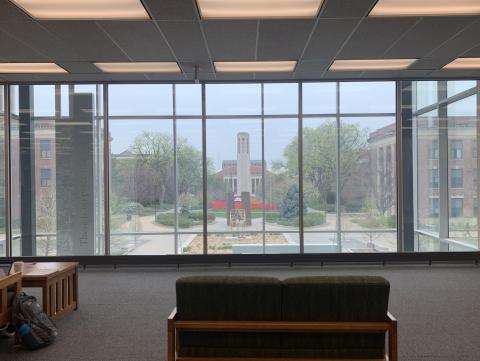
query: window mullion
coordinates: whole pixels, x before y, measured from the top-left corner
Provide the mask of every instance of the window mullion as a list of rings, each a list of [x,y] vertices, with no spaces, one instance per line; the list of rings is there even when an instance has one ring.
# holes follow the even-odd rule
[[[449,171],[448,134],[448,125],[447,102],[440,102],[447,98],[447,81],[438,81],[437,88],[439,104],[438,113],[438,126],[439,148],[439,201],[440,205],[439,216],[439,232],[440,250],[444,251],[448,251],[448,242],[444,241],[449,238]]]
[[[340,122],[340,83],[336,81],[336,216],[337,232],[337,236],[338,252],[342,253],[342,246],[341,223],[341,209],[340,205],[341,179],[340,181],[341,173],[341,167],[340,150],[341,144],[340,140],[341,135]]]

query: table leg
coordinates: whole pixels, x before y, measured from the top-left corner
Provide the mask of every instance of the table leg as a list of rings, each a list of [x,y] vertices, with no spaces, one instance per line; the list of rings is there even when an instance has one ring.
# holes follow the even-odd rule
[[[42,288],[42,295],[43,311],[48,315],[50,315],[50,296],[49,287],[48,283],[45,283]]]
[[[79,292],[78,273],[78,265],[75,269],[75,272],[73,277],[74,281],[74,294],[75,308],[73,309],[77,310],[79,305]]]

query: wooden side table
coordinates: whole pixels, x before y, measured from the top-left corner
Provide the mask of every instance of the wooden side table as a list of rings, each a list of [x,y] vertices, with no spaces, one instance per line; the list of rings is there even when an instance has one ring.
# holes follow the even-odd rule
[[[38,287],[42,288],[42,295],[43,311],[55,320],[57,320],[78,309],[78,262],[39,262],[37,263],[25,263],[25,268],[22,277],[22,287]]]

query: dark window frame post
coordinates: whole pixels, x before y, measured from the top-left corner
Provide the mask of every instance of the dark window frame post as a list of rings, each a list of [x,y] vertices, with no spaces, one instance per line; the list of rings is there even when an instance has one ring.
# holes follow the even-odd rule
[[[36,191],[35,164],[35,144],[34,113],[34,102],[33,85],[18,85],[19,103],[19,128],[20,160],[21,201],[20,202],[21,224],[21,256],[36,256],[36,199],[35,195]]]

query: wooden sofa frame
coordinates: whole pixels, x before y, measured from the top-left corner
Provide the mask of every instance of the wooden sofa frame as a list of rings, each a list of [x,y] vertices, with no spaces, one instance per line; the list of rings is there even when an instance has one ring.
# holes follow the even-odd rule
[[[321,361],[398,361],[397,340],[397,320],[388,312],[386,322],[302,322],[280,321],[200,321],[178,320],[176,308],[175,307],[168,319],[168,361]],[[383,331],[388,333],[388,351],[384,358],[380,359],[336,359],[314,358],[276,358],[254,357],[182,357],[178,356],[178,351],[180,343],[178,332],[181,330],[196,331],[200,332],[208,331],[249,332],[251,331],[262,332],[281,332],[285,331],[292,332],[346,332],[365,333]]]
[[[2,327],[8,323],[11,319],[11,308],[8,304],[8,287],[14,285],[15,287],[15,294],[20,293],[22,286],[21,287],[22,273],[16,273],[0,279],[0,327]]]

